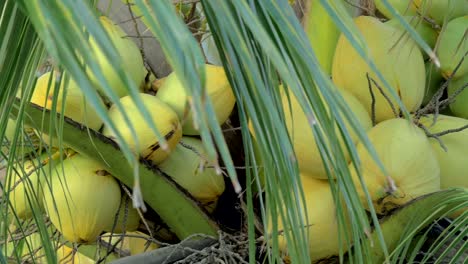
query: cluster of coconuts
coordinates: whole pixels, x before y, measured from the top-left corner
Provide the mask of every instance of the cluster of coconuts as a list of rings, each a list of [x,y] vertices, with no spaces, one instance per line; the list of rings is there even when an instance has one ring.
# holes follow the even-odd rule
[[[104,125],[96,111],[81,91],[77,83],[65,73],[47,72],[38,78],[31,102],[47,109],[55,108],[57,112],[75,121],[112,139],[116,139],[116,132],[123,136],[125,142],[135,154],[151,162],[156,165],[196,199],[209,212],[213,211],[220,195],[224,192],[225,186],[224,177],[207,161],[207,154],[194,123],[186,89],[176,74],[172,73],[161,81],[156,95],[144,91],[146,72],[140,51],[134,42],[125,37],[124,31],[107,17],[101,16],[100,21],[120,55],[125,68],[136,85],[140,87],[139,96],[159,132],[167,140],[167,146],[159,145],[159,138],[145,120],[139,110],[140,106],[134,102],[124,84],[117,77],[117,73],[109,69],[109,63],[92,38],[90,41],[96,52],[96,57],[104,71],[104,76],[119,97],[125,111],[126,118],[114,104],[108,108],[108,115],[116,127],[116,131]],[[66,155],[53,158],[46,154],[23,164],[18,164],[10,194],[13,208],[19,219],[30,219],[36,209],[46,213],[54,227],[70,242],[93,243],[105,232],[120,233],[136,232],[140,225],[140,216],[138,211],[131,206],[131,202],[122,190],[117,180],[106,170],[104,165],[86,156],[72,150]],[[235,99],[223,67],[205,64],[206,93],[214,105],[219,124],[225,123],[235,106]],[[57,133],[46,129],[36,131],[42,141],[54,149],[59,145]],[[142,252],[141,247],[132,245],[139,242],[133,238],[119,242],[131,252]],[[97,90],[102,90],[92,72],[88,72],[89,79],[95,84]],[[54,98],[57,98],[56,106],[52,106]],[[104,100],[100,99],[105,108]]]
[[[468,82],[468,62],[464,61],[455,73],[455,69],[468,50],[468,15],[466,1],[426,1],[415,1],[390,1],[403,15],[409,2],[413,2],[412,16],[404,17],[435,51],[440,61],[439,71],[422,52],[415,41],[408,37],[399,22],[392,18],[380,1],[376,1],[377,7],[389,19],[384,22],[376,17],[359,16],[354,19],[355,25],[362,35],[368,55],[405,107],[412,115],[411,121],[402,117],[400,108],[385,87],[384,83],[355,49],[343,34],[339,37],[332,63],[332,80],[341,96],[368,137],[385,169],[381,169],[350,126],[345,124],[355,144],[361,163],[358,169],[366,186],[377,214],[384,215],[420,196],[451,187],[468,187],[468,129],[455,130],[468,126],[468,89],[464,90],[449,106],[451,111],[435,116],[431,114],[417,116],[416,112],[427,104],[432,97],[445,80],[449,80],[448,97]],[[282,96],[286,123],[298,162],[308,215],[307,226],[311,258],[315,261],[338,254],[340,244],[335,204],[328,181],[328,177],[307,118],[294,95]],[[349,153],[344,154],[364,208],[369,208],[356,168],[350,161]],[[278,219],[280,234],[280,248],[287,253],[286,234],[280,219]],[[417,16],[418,12],[428,15],[431,19],[424,20]],[[427,21],[440,24],[440,28],[430,25]],[[340,138],[342,149],[346,149],[344,140]],[[438,134],[445,131],[456,131],[452,133]],[[430,135],[440,135],[437,139]]]

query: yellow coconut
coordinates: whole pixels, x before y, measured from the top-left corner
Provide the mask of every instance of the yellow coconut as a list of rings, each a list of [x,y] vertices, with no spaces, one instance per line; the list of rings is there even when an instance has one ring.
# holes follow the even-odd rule
[[[144,233],[138,231],[134,232],[128,232],[125,234],[113,234],[107,233],[103,235],[103,241],[109,241],[109,237],[111,237],[110,243],[120,250],[127,251],[130,255],[134,255],[150,251],[159,248],[159,245],[151,241],[151,237]]]
[[[392,27],[381,22],[377,18],[366,16],[361,16],[355,19],[355,24],[362,35],[368,48],[368,54],[373,60],[377,68],[409,111],[416,111],[421,104],[425,89],[425,71],[423,57],[415,42],[410,39],[400,39],[401,35]],[[399,114],[399,107],[386,88],[364,59],[360,55],[342,33],[338,42],[332,68],[332,77],[334,82],[338,87],[346,90],[355,95],[370,113],[372,108],[372,95],[370,91],[366,74],[368,73],[370,77],[377,82],[384,92],[391,100],[391,103]],[[375,115],[378,122],[395,117],[391,107],[376,85],[372,83],[372,90],[375,97]]]
[[[110,36],[111,44],[115,47],[120,58],[118,58],[125,72],[129,74],[130,79],[138,88],[143,83],[147,73],[147,71],[144,66],[143,58],[139,48],[133,40],[127,37],[127,35],[120,27],[107,17],[101,15],[100,21],[106,32]],[[129,94],[127,86],[124,82],[119,79],[120,74],[112,69],[113,66],[99,46],[95,39],[91,38],[90,43],[92,49],[96,55],[95,59],[96,59],[103,72],[103,74],[112,89],[119,97],[123,97]],[[88,74],[91,80],[96,83],[98,82],[98,77],[88,67]],[[97,85],[98,90],[104,91],[101,86]]]
[[[300,170],[311,176],[323,179],[327,179],[326,171],[324,166],[313,134],[312,129],[309,125],[307,117],[303,111],[296,98],[290,92],[290,103],[291,109],[289,109],[289,104],[287,96],[284,93],[282,97],[283,108],[285,113],[286,125],[291,138]],[[366,131],[372,127],[372,122],[368,113],[362,104],[350,93],[343,90],[338,90],[364,131]],[[356,144],[358,137],[350,125],[346,121],[346,127],[352,139]],[[344,142],[337,128],[337,134],[340,140],[343,151],[344,150],[346,159],[349,160],[349,154],[346,149]]]
[[[434,138],[429,138],[433,149],[437,156],[441,172],[440,181],[442,189],[453,187],[464,187],[468,188],[468,164],[467,160],[468,156],[468,129],[466,129],[461,131],[440,136],[439,138],[448,151],[445,151],[438,141]],[[434,134],[443,132],[449,130],[454,130],[468,125],[468,121],[467,119],[443,115],[438,115],[435,123],[433,125],[434,115],[430,115],[420,119],[421,124],[425,126],[430,133]]]
[[[167,159],[159,165],[160,169],[167,174],[182,187],[189,192],[192,196],[203,204],[208,204],[217,201],[219,196],[225,191],[225,184],[223,175],[218,175],[214,167],[206,159],[206,151],[201,140],[193,137],[183,137],[175,149]]]
[[[384,214],[391,210],[404,204],[418,197],[435,191],[440,190],[440,168],[436,154],[433,149],[423,130],[412,123],[404,119],[391,119],[380,123],[368,131],[367,135],[380,160],[385,168],[388,175],[383,172],[377,164],[364,145],[360,143],[357,146],[357,151],[361,161],[360,169],[362,174],[363,179],[372,199],[376,212],[380,214]],[[365,207],[367,205],[366,198],[362,189],[356,172],[352,164],[349,167],[356,184],[360,187],[357,188]]]
[[[436,51],[438,57],[440,61],[442,75],[446,78],[450,77],[453,73],[456,67],[461,61],[468,49],[468,41],[467,37],[468,27],[468,15],[454,19],[447,23],[446,27],[442,31],[439,36],[439,45]],[[456,79],[468,74],[468,61],[465,57],[465,59],[458,70],[452,77]]]
[[[205,87],[207,94],[211,101],[215,110],[217,121],[221,124],[227,120],[233,110],[235,103],[235,97],[223,68],[224,67],[206,64],[205,67]],[[174,109],[183,124],[183,135],[199,135],[199,131],[194,126],[193,116],[191,113],[186,90],[189,87],[184,87],[178,76],[173,72],[167,77],[162,85],[157,92],[156,97],[168,104],[173,109]]]
[[[67,264],[71,263],[76,264],[92,264],[96,263],[96,261],[67,246],[65,245],[64,245],[57,249],[56,254],[57,254],[58,264]]]
[[[32,128],[25,126],[21,126],[19,129],[19,136],[15,136],[17,135],[16,131],[17,121],[13,119],[9,118],[7,124],[3,140],[1,144],[1,151],[6,154],[10,152],[12,148],[13,141],[16,137],[16,151],[15,149],[16,156],[23,156],[32,153],[40,148],[41,140]]]
[[[389,4],[401,15],[409,16],[416,15],[416,7],[412,1],[404,0],[388,0]],[[375,5],[378,10],[388,18],[392,18],[394,17],[391,13],[389,9],[384,4],[383,0],[375,0]]]
[[[43,188],[45,209],[52,223],[63,235],[70,242],[88,243],[96,241],[100,233],[107,227],[113,224],[113,217],[118,210],[121,198],[121,194],[119,185],[113,176],[104,170],[103,166],[95,161],[80,154],[76,154],[64,160],[59,166],[58,164],[49,179],[50,184]]]
[[[455,101],[450,104],[450,109],[455,116],[463,118],[468,119],[468,88],[464,88],[464,90],[456,96]],[[456,80],[452,80],[449,85],[448,88],[448,95],[450,96],[459,91],[462,87],[468,83],[468,74],[466,74],[466,75]]]
[[[43,244],[41,236],[38,232],[36,232],[32,234],[25,237],[21,255],[22,259],[23,260],[27,262],[28,260],[31,261],[33,260],[39,263],[45,263],[45,251],[43,247]]]
[[[131,122],[131,126],[127,124],[122,114],[115,105],[111,107],[108,114],[113,123],[114,123],[126,142],[135,153],[140,155],[146,159],[152,160],[157,165],[167,158],[169,154],[176,146],[182,136],[181,126],[177,114],[168,105],[156,97],[151,95],[141,93],[140,96],[144,106],[148,110],[154,123],[160,134],[166,138],[169,149],[165,150],[160,146],[158,138],[144,118],[139,109],[142,106],[137,106],[129,96],[121,98],[120,102],[123,106]],[[115,139],[116,134],[106,125],[103,130],[103,134],[108,137]],[[132,134],[131,127],[136,131],[136,139]]]
[[[440,25],[441,25],[446,21],[468,14],[468,5],[466,0],[412,0],[413,5],[415,5],[418,12],[428,18],[433,20]]]
[[[18,217],[25,220],[33,216],[33,208],[43,210],[43,196],[42,189],[46,183],[44,182],[46,173],[55,167],[56,162],[50,159],[48,152],[38,157],[30,159],[32,160],[21,161],[14,165],[11,176],[12,176],[9,194],[9,198],[11,202],[12,208]]]
[[[301,174],[301,180],[304,192],[308,218],[303,220],[307,226],[302,227],[308,232],[309,248],[312,261],[313,261],[337,255],[339,251],[340,241],[338,233],[338,221],[336,215],[336,208],[331,190],[328,181],[315,179],[309,175]],[[281,219],[278,219],[278,229],[282,232],[279,237],[279,243],[280,249],[287,254],[287,245],[285,236],[288,230],[284,228]],[[341,246],[346,246],[342,239]]]
[[[112,224],[103,231],[109,232],[120,233],[131,231],[135,231],[138,229],[140,222],[140,216],[137,210],[133,207],[131,199],[125,194],[124,197],[122,197],[120,206],[117,212],[115,213]]]
[[[61,114],[94,130],[99,130],[103,123],[102,121],[93,107],[86,99],[86,98],[80,89],[77,83],[70,78],[66,78],[62,75],[63,79],[61,80],[57,73],[47,72],[38,78],[31,100],[31,102],[45,108],[50,110],[53,106],[55,89],[58,89],[58,93],[56,103],[56,111]],[[98,98],[100,102],[104,106],[103,102]]]

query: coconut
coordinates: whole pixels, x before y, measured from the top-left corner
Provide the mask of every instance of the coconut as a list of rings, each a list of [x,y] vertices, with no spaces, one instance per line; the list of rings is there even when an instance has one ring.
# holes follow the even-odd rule
[[[439,45],[436,51],[438,57],[440,61],[442,75],[446,78],[450,77],[453,73],[456,67],[460,62],[468,50],[468,41],[467,37],[468,27],[468,14],[462,17],[456,18],[447,23],[446,27],[442,31],[439,36]],[[466,58],[465,59],[457,71],[452,77],[456,79],[468,75],[468,62]]]
[[[455,116],[463,118],[468,119],[468,88],[464,88],[464,90],[455,97],[455,101],[450,104],[450,109]],[[456,80],[452,80],[449,84],[448,89],[448,95],[450,96],[457,92],[459,90],[465,85],[468,83],[468,74]]]
[[[378,157],[382,163],[388,175],[379,167],[364,145],[360,142],[357,146],[357,152],[361,161],[360,169],[363,180],[368,190],[377,213],[383,214],[408,202],[418,197],[435,191],[440,190],[440,168],[436,154],[433,149],[423,130],[412,123],[404,119],[389,119],[378,124],[368,131],[367,135]],[[354,166],[350,163],[349,167],[356,185],[364,206],[368,206],[366,197],[362,189]]]
[[[64,246],[59,247],[56,252],[58,261],[58,264],[66,264],[70,263],[77,264],[92,264],[96,263],[96,261],[73,249],[66,245],[62,245]]]
[[[326,180],[319,180],[310,175],[301,174],[301,180],[305,198],[305,205],[307,212],[307,219],[303,216],[303,220],[306,226],[299,228],[305,228],[308,235],[309,245],[309,252],[313,261],[333,256],[338,254],[340,244],[338,222],[336,215],[336,208],[330,186]],[[278,219],[278,230],[282,231],[279,236],[279,245],[280,249],[287,254],[286,234],[288,230],[284,228],[281,219]],[[342,239],[341,246],[346,247],[345,243]]]
[[[119,56],[121,65],[126,73],[128,73],[130,80],[134,82],[137,87],[140,87],[144,81],[147,73],[140,50],[134,41],[130,38],[128,38],[126,33],[117,25],[107,17],[101,16],[99,20],[105,31],[109,36],[112,44],[116,49]],[[119,97],[123,97],[129,94],[127,85],[119,79],[120,74],[113,70],[113,66],[99,46],[95,39],[91,38],[90,43],[91,48],[95,53],[95,58],[102,70],[103,75],[113,90]],[[90,68],[87,68],[87,72],[90,78],[94,83],[98,84],[98,77],[92,72]],[[101,91],[105,91],[100,85],[96,85],[97,89]]]
[[[85,96],[80,89],[77,83],[72,79],[65,80],[60,81],[60,79],[56,73],[48,72],[38,78],[33,94],[30,101],[31,102],[47,109],[51,110],[55,101],[56,105],[56,112],[61,114],[89,128],[97,131],[102,126],[103,122],[99,117],[96,111],[91,104],[87,101]],[[58,89],[56,101],[54,98],[55,89]],[[98,98],[99,102],[104,106],[103,102]],[[60,82],[59,86],[57,88],[58,82]]]
[[[282,98],[283,107],[285,115],[285,120],[288,131],[291,138],[300,170],[311,176],[323,179],[327,179],[326,171],[317,145],[311,128],[308,122],[308,118],[302,109],[294,95],[290,93],[290,106],[289,104],[288,98],[284,92]],[[338,90],[359,123],[361,125],[362,129],[366,131],[372,127],[372,122],[369,114],[361,103],[349,92],[342,90]],[[358,137],[349,124],[350,123],[345,122],[346,128],[350,134],[352,140],[356,143],[358,139]],[[349,161],[349,154],[346,149],[344,142],[337,128],[337,135],[339,139],[347,161]]]
[[[126,122],[123,115],[115,105],[110,108],[108,113],[111,120],[114,123],[126,142],[135,153],[140,155],[144,158],[152,161],[157,165],[167,158],[169,154],[176,146],[182,136],[181,126],[177,114],[168,105],[156,97],[148,94],[141,93],[140,97],[143,102],[144,107],[149,111],[154,124],[162,136],[166,138],[168,145],[168,150],[164,149],[160,146],[158,137],[147,123],[139,109],[141,106],[136,106],[131,97],[127,96],[120,99],[120,102],[123,106],[130,120],[130,127]],[[106,125],[103,130],[103,134],[108,137],[115,139],[117,135]],[[133,127],[136,133],[136,137],[132,135],[131,127]]]
[[[57,166],[50,176],[48,185],[43,187],[45,209],[53,225],[63,234],[64,238],[71,242],[86,243],[94,242],[105,228],[112,225],[113,221],[113,217],[118,210],[121,199],[121,191],[118,183],[112,175],[105,171],[102,165],[95,161],[80,154],[76,154],[62,161],[61,166]]]
[[[405,16],[404,18],[416,31],[430,47],[434,47],[437,41],[438,33],[431,25],[422,18],[417,16]],[[406,30],[396,17],[385,22],[386,25],[389,25],[401,31]],[[424,52],[422,56],[427,56]]]
[[[468,184],[467,180],[468,174],[467,152],[468,146],[468,128],[461,131],[447,134],[439,137],[446,149],[446,151],[442,146],[439,141],[434,138],[430,138],[431,144],[437,156],[441,171],[440,182],[441,180],[441,188],[445,189],[453,187],[461,187],[468,188]],[[433,122],[435,117],[432,115],[420,118],[420,123],[426,127],[430,133],[435,134],[450,130],[455,130],[468,125],[468,121],[467,119],[438,114],[435,124]],[[449,216],[453,218],[457,217],[467,209],[465,208],[449,215]]]
[[[132,255],[140,254],[146,252],[154,250],[160,247],[159,245],[152,241],[151,237],[144,233],[138,231],[134,232],[128,232],[125,234],[115,234],[107,233],[103,235],[103,239],[108,242],[108,238],[111,237],[111,241],[110,244],[121,250],[126,251]]]
[[[49,154],[45,153],[38,157],[30,159],[32,160],[20,161],[14,165],[12,173],[11,185],[9,189],[9,198],[14,211],[19,218],[25,220],[31,218],[33,215],[33,208],[36,207],[40,210],[43,210],[43,196],[42,189],[45,184],[44,180],[47,172],[55,167],[56,163],[53,160],[49,159]],[[7,177],[7,183],[9,180]]]
[[[468,188],[468,164],[467,160],[468,142],[468,129],[466,129],[461,131],[447,134],[439,137],[446,149],[445,151],[444,149],[436,138],[429,138],[433,149],[437,156],[441,171],[440,178],[441,188],[444,189],[452,187],[463,187]],[[454,130],[468,125],[468,120],[466,119],[438,114],[435,124],[433,122],[435,116],[431,115],[421,118],[420,123],[426,127],[430,133],[435,134],[449,130]]]
[[[126,195],[122,197],[120,206],[114,217],[112,225],[103,230],[107,232],[121,233],[129,231],[135,231],[138,229],[140,222],[140,216],[137,210],[132,206],[131,199]]]
[[[225,186],[224,177],[220,174],[218,175],[215,168],[206,160],[206,151],[202,141],[193,137],[183,137],[175,149],[167,159],[159,165],[159,168],[168,175],[183,188],[189,192],[194,198],[203,204],[209,204],[217,201],[219,196],[224,192]]]
[[[423,57],[415,42],[408,38],[400,39],[402,32],[397,32],[394,27],[385,24],[373,17],[361,16],[355,19],[355,23],[368,47],[369,55],[373,60],[377,68],[403,103],[407,110],[414,111],[420,107],[425,92],[425,71]],[[376,74],[371,69],[367,63],[357,52],[342,33],[339,39],[335,53],[332,69],[333,82],[340,88],[347,90],[357,97],[370,113],[372,109],[372,98],[366,74],[369,73],[370,78],[376,81],[390,100],[398,115],[400,108]],[[372,90],[375,97],[375,115],[378,122],[395,117],[391,107],[376,85],[372,83]]]
[[[412,0],[413,5],[416,6],[418,12],[423,15],[433,20],[441,26],[445,21],[449,21],[455,18],[468,14],[468,6],[466,0]]]
[[[19,129],[19,135],[16,142],[16,152],[17,156],[23,156],[26,154],[30,154],[39,149],[40,148],[41,140],[32,128],[25,126],[21,126]],[[13,141],[17,135],[16,131],[17,121],[13,119],[9,118],[7,122],[7,126],[4,135],[3,141],[1,145],[1,151],[7,155],[11,150]]]
[[[206,64],[205,67],[205,86],[206,92],[213,105],[218,123],[221,124],[227,120],[233,110],[235,103],[235,97],[224,70],[223,68],[224,67]],[[167,77],[162,85],[157,92],[156,97],[168,104],[173,109],[174,109],[183,124],[183,135],[199,135],[199,131],[194,126],[193,116],[190,110],[189,101],[186,90],[189,87],[184,87],[178,76],[173,72]]]
[[[412,1],[404,0],[388,0],[389,4],[401,15],[410,16],[416,15],[416,7]],[[379,12],[380,12],[388,18],[393,18],[393,16],[390,11],[384,4],[383,0],[375,0],[375,5]]]

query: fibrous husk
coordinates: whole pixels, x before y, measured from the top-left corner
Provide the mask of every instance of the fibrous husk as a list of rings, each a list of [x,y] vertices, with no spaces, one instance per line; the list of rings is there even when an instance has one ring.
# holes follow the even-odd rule
[[[121,197],[121,193],[119,185],[113,176],[108,173],[101,164],[80,154],[76,154],[62,161],[61,165],[56,166],[49,178],[49,184],[43,188],[45,209],[52,223],[63,235],[69,242],[90,243],[95,242],[100,233],[107,227],[113,224],[113,218],[119,207]]]
[[[217,120],[219,124],[224,123],[228,118],[233,110],[235,103],[235,97],[224,70],[223,66],[218,66],[206,64],[205,67],[205,85],[206,93],[211,101],[215,110]],[[186,91],[189,87],[184,87],[178,76],[173,72],[167,77],[162,85],[157,92],[156,97],[168,104],[177,114],[183,125],[183,135],[199,135],[199,131],[194,126],[193,114],[190,108],[189,98]]]
[[[381,22],[377,18],[366,16],[360,16],[354,20],[368,48],[368,53],[380,72],[400,99],[408,111],[416,111],[420,106],[425,92],[425,71],[423,58],[421,52],[415,43],[409,38],[400,39],[403,32]],[[372,112],[372,92],[375,97],[375,113],[377,122],[393,118],[401,112],[398,105],[381,80],[362,57],[358,53],[342,33],[338,42],[332,68],[332,78],[337,87],[348,91],[357,97],[370,113]],[[371,81],[371,90],[366,74],[379,85],[377,86]],[[384,93],[390,100],[391,104],[384,97],[378,87],[382,89]],[[391,105],[393,105],[396,113],[393,112]]]
[[[156,164],[160,163],[168,157],[170,152],[174,149],[182,136],[181,126],[177,114],[168,105],[156,97],[148,94],[141,93],[140,96],[144,107],[149,111],[153,122],[161,135],[166,137],[168,149],[163,149],[161,145],[158,136],[153,131],[140,112],[141,106],[137,106],[133,101],[131,97],[127,96],[120,99],[120,103],[123,105],[126,114],[130,120],[130,127],[126,122],[123,115],[115,105],[111,107],[108,113],[111,120],[114,123],[126,142],[135,153],[140,155],[144,158],[152,161]],[[103,130],[103,134],[108,137],[115,139],[117,134],[106,125]],[[132,126],[136,133],[136,137],[133,136],[131,128]]]
[[[442,74],[445,78],[449,78],[453,74],[455,69],[465,55],[468,50],[468,15],[456,18],[448,22],[446,26],[439,35],[438,42],[438,46],[436,52],[440,62],[441,70]],[[453,76],[454,80],[460,78],[468,74],[468,61],[466,57],[460,67]]]
[[[363,144],[359,143],[357,146],[357,151],[361,162],[360,167],[361,175],[370,195],[377,213],[384,214],[391,210],[400,206],[422,195],[440,190],[440,167],[435,153],[430,143],[423,130],[407,120],[398,118],[384,121],[378,124],[368,131],[367,135],[372,145],[384,167],[387,174],[381,169]],[[358,192],[365,207],[368,207],[367,200],[360,184],[357,173],[352,164],[350,164],[349,168],[356,183]]]
[[[208,162],[205,149],[202,141],[197,138],[184,136],[169,157],[163,162],[159,166],[160,169],[167,174],[176,182],[193,196],[197,200],[204,204],[212,203],[217,201],[219,196],[225,191],[225,183],[223,175],[216,173],[216,169]]]

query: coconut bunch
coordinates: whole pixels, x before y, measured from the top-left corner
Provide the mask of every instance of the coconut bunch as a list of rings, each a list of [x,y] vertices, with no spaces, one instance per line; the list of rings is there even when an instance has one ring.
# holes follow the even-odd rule
[[[380,1],[375,1],[378,11],[387,17],[355,16],[353,22],[363,37],[364,49],[381,75],[376,73],[366,59],[362,58],[343,34],[325,22],[326,15],[309,16],[315,12],[320,12],[319,1],[310,1],[315,10],[304,13],[306,31],[324,72],[329,73],[336,88],[334,92],[342,97],[370,141],[383,167],[377,162],[347,124],[346,128],[350,131],[361,163],[356,167],[350,162],[349,153],[345,153],[353,181],[365,208],[375,210],[381,217],[391,215],[399,208],[424,195],[452,187],[468,187],[468,118],[466,111],[468,104],[467,78],[466,61],[460,62],[468,50],[467,37],[468,27],[467,6],[465,1],[389,1],[393,6],[435,52],[440,62],[438,68],[408,34],[402,25]],[[329,181],[334,181],[334,175],[327,175],[319,150],[307,118],[294,95],[290,91],[288,96],[283,93],[282,101],[285,120],[298,163],[308,217],[303,219],[308,234],[311,259],[315,262],[337,255],[339,250],[338,225],[336,215],[336,203],[333,198]],[[286,238],[288,231],[278,218],[280,248],[287,254]],[[445,114],[440,114],[434,105],[445,100],[440,109]],[[368,205],[364,189],[368,190],[372,203]],[[342,136],[337,132],[342,149],[346,150]],[[403,108],[411,113],[409,120],[404,117]],[[322,25],[328,29],[313,27],[314,23]],[[398,97],[402,104],[398,104],[392,94]],[[455,217],[461,214],[461,210],[450,216]],[[255,131],[250,127],[251,133],[255,138]],[[447,100],[453,94],[455,99]],[[316,124],[320,128],[320,119]],[[448,86],[447,92],[442,90]]]
[[[355,186],[366,209],[374,209],[379,216],[390,216],[397,209],[424,195],[452,187],[467,187],[468,119],[467,65],[462,59],[467,51],[466,34],[468,26],[467,7],[460,1],[389,1],[435,52],[441,67],[431,60],[408,35],[401,24],[380,1],[374,1],[382,17],[360,16],[357,8],[345,8],[341,0],[329,1],[336,12],[346,12],[355,18],[352,22],[362,36],[364,50],[380,74],[358,54],[317,0],[312,0],[307,7],[304,26],[323,71],[331,76],[335,95],[341,97],[371,143],[379,160],[375,161],[349,124],[344,123],[361,162],[355,166],[352,162],[337,124],[336,133]],[[87,72],[114,127],[105,125],[76,82],[67,72],[48,72],[38,78],[31,102],[45,109],[52,110],[90,130],[114,141],[118,146],[127,145],[135,156],[156,168],[208,213],[212,213],[225,189],[225,180],[209,159],[198,129],[197,120],[203,117],[195,116],[190,88],[175,71],[149,83],[140,48],[126,36],[124,31],[107,17],[100,17],[101,22],[118,54],[129,81],[139,88],[136,101],[131,94],[94,40],[89,39],[106,80],[119,99],[119,104],[109,105],[105,87],[100,86],[93,72]],[[46,128],[20,128],[40,143],[23,147],[23,152],[43,151],[39,146],[48,145],[53,154],[42,154],[17,163],[7,179],[11,207],[19,219],[26,221],[37,212],[43,212],[65,241],[94,246],[101,240],[114,245],[127,255],[137,254],[160,247],[154,237],[165,237],[171,240],[169,229],[149,237],[148,222],[143,213],[134,208],[128,190],[110,173],[105,165],[71,149],[54,152],[61,142],[58,131],[50,131]],[[298,165],[308,216],[303,219],[307,226],[311,259],[317,261],[336,255],[343,241],[339,236],[336,212],[338,206],[344,206],[334,199],[330,183],[336,180],[333,172],[327,173],[307,117],[294,95],[282,83],[280,104]],[[227,122],[234,109],[236,100],[223,67],[205,63],[203,95],[205,100],[211,100],[219,126]],[[61,247],[56,250],[59,260],[87,262],[75,259],[73,248]],[[286,237],[289,231],[279,219],[280,247],[287,254]],[[7,139],[11,138],[13,123],[7,127]],[[439,114],[438,103],[450,110]],[[7,152],[12,145],[8,141],[2,151]],[[142,105],[148,110],[145,116],[139,111]],[[403,116],[404,110],[411,114],[409,120]],[[181,13],[192,12],[179,6]],[[210,60],[219,62],[215,53]],[[371,203],[367,203],[366,192],[370,195]],[[215,43],[202,45],[205,50]],[[321,129],[322,123],[317,119],[317,128]],[[447,92],[439,92],[447,86]],[[256,133],[250,125],[251,134]],[[152,126],[146,121],[149,116]]]
[[[195,122],[188,90],[175,73],[156,81],[160,84],[156,93],[144,89],[149,85],[144,81],[147,74],[139,47],[126,37],[121,28],[107,17],[101,16],[100,21],[118,52],[124,68],[130,76],[130,80],[139,88],[138,95],[140,102],[148,111],[154,127],[150,126],[140,112],[141,105],[134,102],[126,87],[118,78],[118,73],[108,70],[110,64],[93,39],[89,40],[106,77],[124,110],[123,114],[116,105],[109,105],[106,97],[100,98],[100,103],[106,110],[116,129],[104,125],[95,108],[90,104],[77,83],[68,73],[55,71],[47,72],[38,78],[30,102],[47,110],[52,110],[94,132],[115,141],[119,145],[126,143],[136,156],[155,166],[208,213],[212,213],[216,207],[218,199],[225,190],[225,179],[209,159]],[[58,131],[51,131],[47,128],[35,127],[33,131],[39,142],[50,147],[48,152],[16,165],[16,170],[7,177],[7,182],[12,182],[9,192],[13,211],[20,220],[26,221],[34,215],[32,209],[47,216],[66,241],[81,244],[95,245],[102,234],[107,233],[125,235],[145,235],[147,224],[141,212],[134,208],[128,191],[107,169],[105,165],[69,148],[59,151],[60,139]],[[222,67],[205,64],[205,100],[211,100],[215,109],[216,117],[220,125],[226,122],[234,108],[235,97]],[[144,252],[148,247],[137,239],[129,238],[117,243],[132,254]],[[87,73],[99,95],[103,95],[104,91],[91,71]],[[173,239],[170,230],[163,230],[161,234],[153,236]],[[8,124],[7,140],[11,137],[15,124]],[[123,142],[117,141],[117,133],[123,137]],[[158,247],[153,243],[148,248],[153,249]],[[5,151],[11,147],[6,144]],[[24,96],[19,92],[18,97]],[[155,133],[154,126],[159,133]]]

